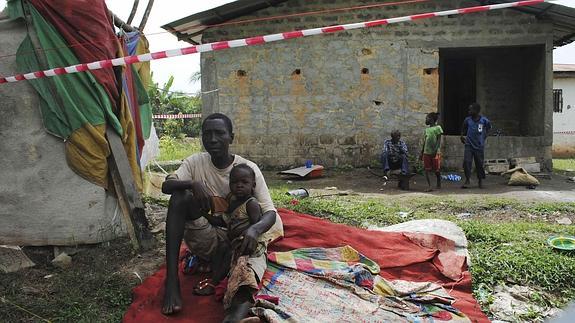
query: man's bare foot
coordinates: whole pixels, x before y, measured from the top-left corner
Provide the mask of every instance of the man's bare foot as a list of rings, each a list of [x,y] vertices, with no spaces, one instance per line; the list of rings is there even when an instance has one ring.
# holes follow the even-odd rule
[[[182,302],[180,290],[179,279],[176,278],[174,282],[169,282],[166,278],[162,312],[165,315],[171,315],[180,312],[182,308]]]
[[[226,310],[226,315],[223,321],[225,323],[234,323],[239,322],[246,318],[248,314],[250,309],[253,305],[253,304],[249,302],[245,302],[243,303],[237,304],[233,304],[231,308],[227,311]]]

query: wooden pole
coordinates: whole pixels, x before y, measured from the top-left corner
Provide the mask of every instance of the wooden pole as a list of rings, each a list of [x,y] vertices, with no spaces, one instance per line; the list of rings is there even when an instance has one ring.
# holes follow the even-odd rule
[[[132,32],[137,30],[137,29],[130,25],[126,23],[115,14],[109,10],[108,9],[109,14],[112,18],[113,22],[114,25],[119,28],[126,32]]]
[[[143,32],[144,29],[150,14],[154,3],[154,0],[149,0],[143,16],[139,26],[138,29]]]
[[[139,5],[139,0],[134,0],[133,6],[131,12],[127,21],[127,24],[130,26],[134,18],[137,11],[137,9]]]
[[[149,225],[145,213],[145,209],[140,195],[136,187],[131,168],[120,136],[112,129],[108,126],[106,133],[111,151],[111,155],[108,159],[110,172],[117,198],[121,208],[124,220],[128,230],[128,234],[130,238],[135,250],[147,250],[151,248],[153,244],[153,237],[149,229]]]

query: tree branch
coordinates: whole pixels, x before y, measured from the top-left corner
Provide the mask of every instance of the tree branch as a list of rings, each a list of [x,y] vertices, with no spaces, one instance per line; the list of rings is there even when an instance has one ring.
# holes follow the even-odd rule
[[[141,31],[145,30],[144,29],[150,14],[154,3],[154,0],[149,0],[145,11],[141,21],[138,29]]]
[[[134,0],[133,6],[131,12],[127,21],[127,23],[129,26],[132,22],[134,18],[137,11],[137,9],[139,5],[139,0]]]

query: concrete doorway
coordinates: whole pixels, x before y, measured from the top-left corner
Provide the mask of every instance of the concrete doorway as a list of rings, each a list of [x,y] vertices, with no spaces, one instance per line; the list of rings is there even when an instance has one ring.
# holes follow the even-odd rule
[[[440,109],[445,135],[460,135],[462,122],[467,115],[467,108],[470,103],[477,102],[482,105],[482,111],[493,123],[493,133],[502,136],[524,136],[529,137],[542,136],[544,131],[545,93],[545,45],[526,46],[459,48],[440,48]]]

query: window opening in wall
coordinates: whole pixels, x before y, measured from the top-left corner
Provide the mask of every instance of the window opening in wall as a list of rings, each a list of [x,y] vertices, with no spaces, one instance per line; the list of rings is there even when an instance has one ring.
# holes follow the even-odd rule
[[[369,74],[369,69],[367,68],[362,68],[361,70],[361,74]]]
[[[292,73],[292,75],[299,75],[301,74],[301,70],[299,69],[295,69]]]
[[[553,111],[556,113],[562,113],[563,111],[563,98],[562,89],[554,89],[553,92]]]
[[[246,71],[242,70],[237,70],[236,75],[239,77],[245,77],[247,75]]]
[[[462,122],[468,114],[467,107],[472,103],[476,102],[476,60],[473,58],[449,58],[442,61],[443,91],[443,126],[446,135],[460,135]]]

